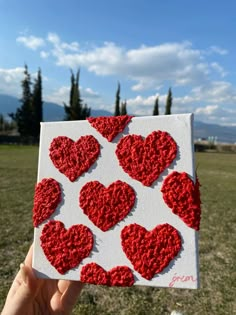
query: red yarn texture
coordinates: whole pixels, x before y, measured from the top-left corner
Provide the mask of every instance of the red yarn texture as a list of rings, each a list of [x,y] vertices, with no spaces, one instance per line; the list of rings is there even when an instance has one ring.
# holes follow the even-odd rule
[[[61,190],[60,186],[58,182],[52,178],[45,178],[35,186],[34,201],[33,210],[32,208],[33,216],[33,223],[34,227],[36,227],[51,216],[54,212],[61,201]]]
[[[129,123],[133,116],[125,115],[123,116],[111,117],[107,117],[89,118],[87,119],[92,126],[93,127],[104,137],[110,142],[121,132],[122,132],[128,123]]]
[[[177,146],[175,142],[171,136],[167,132],[159,131],[154,131],[147,136],[145,140],[139,135],[129,135],[122,138],[119,142],[117,146],[116,153],[120,165],[127,174],[131,177],[141,182],[146,186],[151,186],[152,184],[167,167],[172,163],[175,158],[177,154]]]
[[[50,146],[50,157],[53,163],[56,168],[73,182],[82,174],[87,171],[88,171],[91,166],[97,159],[100,153],[100,146],[97,140],[91,135],[89,135],[80,137],[75,143],[72,139],[64,136],[61,136],[54,138]]]
[[[181,238],[178,232],[175,228],[168,224],[164,224],[156,226],[152,231],[148,231],[143,227],[137,224],[132,224],[125,227],[121,232],[122,247],[127,257],[131,262],[135,270],[141,274],[141,276],[148,280],[152,279],[155,274],[159,273],[168,266],[172,259],[176,257],[179,252],[181,248]]]
[[[85,184],[82,188],[80,192],[79,201],[80,206],[83,210],[83,211],[95,225],[103,231],[107,231],[108,230],[115,225],[120,221],[126,217],[131,210],[134,205],[135,201],[135,193],[133,189],[126,183],[119,180],[114,182],[106,188],[104,185],[97,181],[92,181]]]
[[[175,171],[167,176],[163,183],[161,190],[163,194],[163,198],[168,207],[172,209],[172,212],[180,217],[184,221],[186,225],[198,231],[200,226],[201,213],[201,209],[200,192],[199,188],[200,184],[197,178],[196,184],[190,179],[187,173],[184,172],[180,173]]]
[[[93,247],[93,236],[89,228],[81,224],[71,226],[67,231],[65,228],[63,223],[59,221],[49,221],[44,227],[40,238],[41,242],[41,246],[43,250],[45,255],[49,261],[56,269],[59,273],[64,274],[69,270],[76,267],[81,261],[89,255]]]
[[[81,271],[81,278],[80,280],[85,283],[112,286],[120,286],[124,287],[131,286],[134,284],[134,277],[132,272],[129,267],[125,266],[118,266],[113,268],[109,271],[104,270],[101,266],[95,263],[91,263],[84,266]]]

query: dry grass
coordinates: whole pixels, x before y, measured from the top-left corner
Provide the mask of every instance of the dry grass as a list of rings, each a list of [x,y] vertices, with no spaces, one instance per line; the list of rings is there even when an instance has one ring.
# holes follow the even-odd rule
[[[197,153],[198,175],[200,179],[203,205],[202,210],[202,221],[200,235],[200,256],[201,290],[193,290],[163,289],[137,287],[129,288],[111,288],[91,286],[86,286],[75,309],[73,314],[92,315],[100,314],[109,315],[123,315],[170,314],[172,310],[177,310],[186,315],[199,314],[206,314],[223,315],[236,313],[235,290],[236,271],[235,266],[236,257],[235,242],[236,212],[236,155],[219,153]],[[12,279],[32,240],[33,232],[31,220],[31,214],[34,185],[36,181],[38,147],[12,146],[0,146],[0,271],[0,310],[3,303]]]

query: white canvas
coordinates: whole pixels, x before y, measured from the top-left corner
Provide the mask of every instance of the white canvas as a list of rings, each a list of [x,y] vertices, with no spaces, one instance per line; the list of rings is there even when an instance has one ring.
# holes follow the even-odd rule
[[[198,288],[199,284],[198,259],[198,232],[185,224],[178,216],[173,214],[164,201],[161,191],[162,182],[172,171],[185,172],[195,181],[195,172],[192,128],[193,120],[192,114],[143,117],[134,117],[127,125],[123,131],[117,135],[113,141],[109,142],[87,121],[53,122],[41,123],[41,130],[38,170],[38,183],[44,178],[52,178],[59,182],[63,192],[62,200],[53,215],[34,229],[34,248],[33,267],[38,277],[57,279],[63,279],[80,280],[80,272],[82,267],[89,263],[94,262],[108,270],[116,266],[128,266],[132,270],[135,280],[134,285],[139,285],[163,287],[190,288]],[[122,249],[120,235],[122,228],[135,222],[149,230],[160,224],[168,223],[178,230],[182,239],[182,248],[179,253],[162,272],[157,274],[150,280],[144,279],[134,268]],[[136,134],[144,137],[157,130],[168,132],[177,144],[178,149],[176,158],[170,166],[165,169],[151,187],[147,187],[137,180],[131,178],[120,166],[115,151],[118,143],[121,138],[129,134]],[[86,183],[95,180],[100,182],[106,187],[113,182],[120,180],[128,184],[134,189],[136,196],[136,202],[134,207],[128,215],[113,228],[104,232],[92,223],[79,206],[78,200],[80,190]],[[50,263],[45,256],[40,243],[40,238],[43,227],[50,220],[60,220],[68,228],[75,224],[82,224],[89,227],[95,238],[95,245],[90,255],[86,258],[75,268],[62,275]],[[49,156],[49,148],[53,139],[59,136],[66,136],[75,141],[86,135],[93,135],[98,141],[101,147],[100,155],[92,167],[76,180],[72,182],[54,166]]]

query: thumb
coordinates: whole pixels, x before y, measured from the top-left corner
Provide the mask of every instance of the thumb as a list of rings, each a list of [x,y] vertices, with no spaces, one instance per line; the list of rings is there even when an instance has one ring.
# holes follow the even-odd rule
[[[5,305],[2,311],[1,315],[13,315],[32,314],[33,301],[40,289],[44,281],[36,278],[31,267],[21,264],[20,269],[12,285],[8,294]]]

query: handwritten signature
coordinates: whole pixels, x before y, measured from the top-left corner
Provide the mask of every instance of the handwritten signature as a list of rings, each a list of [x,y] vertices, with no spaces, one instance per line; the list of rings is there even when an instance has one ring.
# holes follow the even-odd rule
[[[195,282],[198,280],[196,279],[191,275],[190,276],[188,275],[178,276],[177,277],[176,272],[172,278],[171,282],[169,283],[169,287],[173,287],[175,283],[180,282]]]

